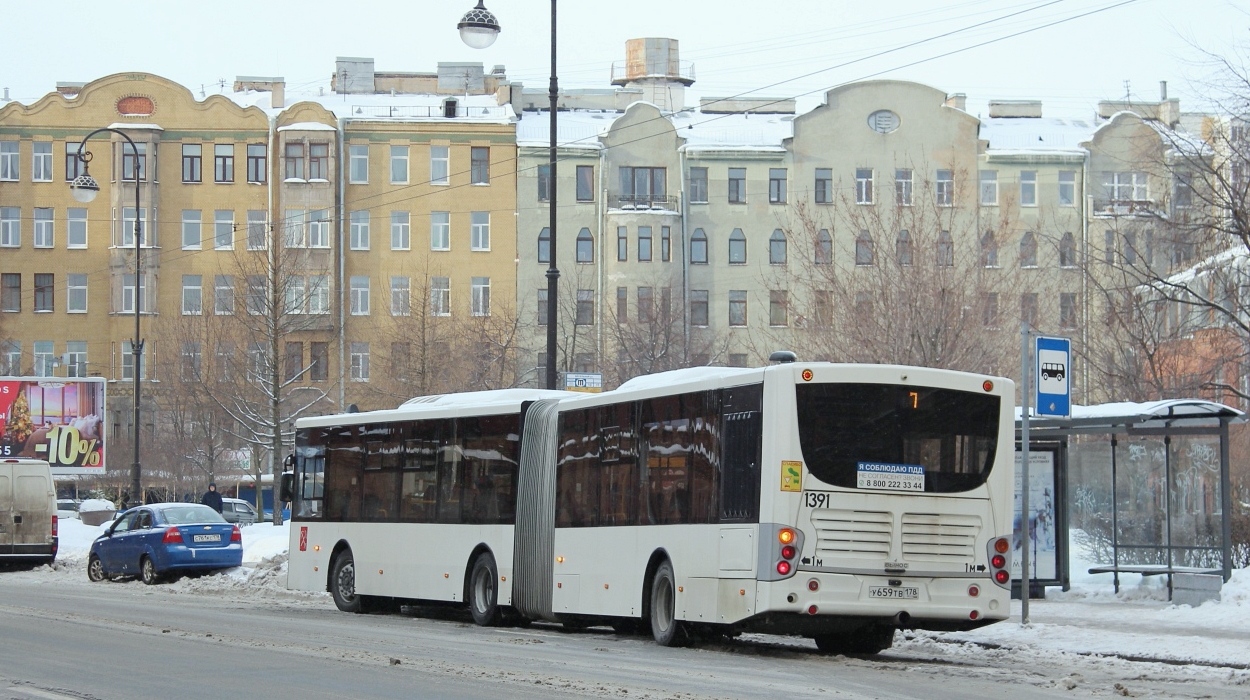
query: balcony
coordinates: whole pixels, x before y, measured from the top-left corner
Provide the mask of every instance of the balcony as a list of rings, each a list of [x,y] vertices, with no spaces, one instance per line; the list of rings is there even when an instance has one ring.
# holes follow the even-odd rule
[[[609,194],[608,207],[612,209],[639,211],[655,210],[660,211],[677,211],[678,207],[677,198],[664,195],[632,194]]]
[[[1091,205],[1091,213],[1093,217],[1103,218],[1127,216],[1150,217],[1162,214],[1153,200],[1128,200],[1094,199]]]

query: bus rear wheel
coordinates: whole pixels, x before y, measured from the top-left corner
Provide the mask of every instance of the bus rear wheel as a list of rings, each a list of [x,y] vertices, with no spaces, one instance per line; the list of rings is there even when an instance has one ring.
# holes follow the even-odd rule
[[[480,626],[497,626],[501,619],[501,613],[498,603],[498,575],[495,560],[489,552],[484,552],[475,559],[470,576],[468,601],[473,621]]]
[[[675,578],[671,563],[667,559],[658,566],[652,580],[649,610],[649,619],[653,638],[659,644],[666,647],[683,646],[688,642],[688,636],[682,621],[676,619]]]

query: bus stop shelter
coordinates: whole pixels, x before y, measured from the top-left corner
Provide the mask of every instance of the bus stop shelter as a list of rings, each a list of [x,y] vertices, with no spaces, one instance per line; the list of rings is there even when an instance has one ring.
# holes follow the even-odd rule
[[[1099,496],[1080,480],[1100,470],[1109,461],[1110,563],[1091,568],[1089,573],[1112,573],[1117,593],[1120,585],[1120,574],[1167,575],[1171,592],[1173,573],[1220,574],[1226,583],[1232,575],[1231,527],[1232,501],[1229,455],[1229,424],[1246,420],[1241,411],[1222,404],[1196,399],[1176,399],[1141,403],[1122,402],[1087,406],[1072,406],[1069,418],[1030,417],[1030,443],[1059,442],[1067,445],[1069,464],[1085,462],[1085,469],[1069,470],[1070,490],[1086,496],[1085,508],[1100,503]],[[1073,455],[1073,436],[1109,436],[1109,449],[1104,442],[1089,445],[1085,455]],[[1020,438],[1020,411],[1016,409],[1017,442]]]

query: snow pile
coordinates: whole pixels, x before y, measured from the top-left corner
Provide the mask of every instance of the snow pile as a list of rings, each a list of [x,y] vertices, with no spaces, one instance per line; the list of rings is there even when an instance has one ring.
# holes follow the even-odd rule
[[[116,507],[114,503],[108,500],[102,499],[88,499],[81,502],[79,509],[80,512],[115,511]]]

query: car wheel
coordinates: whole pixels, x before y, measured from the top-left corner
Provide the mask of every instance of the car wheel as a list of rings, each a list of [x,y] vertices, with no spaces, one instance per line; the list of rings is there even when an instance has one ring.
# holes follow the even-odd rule
[[[670,562],[666,559],[660,565],[654,575],[652,581],[649,610],[649,618],[654,640],[663,647],[684,646],[689,641],[682,621],[676,619],[675,610],[675,596],[676,590],[674,573]]]
[[[144,584],[149,585],[154,585],[160,583],[161,576],[158,572],[152,559],[146,555],[141,559],[140,566],[140,577]]]
[[[498,602],[498,576],[496,562],[489,552],[479,555],[474,562],[470,577],[468,602],[474,622],[480,626],[493,626],[498,625],[501,617]]]
[[[358,613],[363,612],[362,597],[355,594],[355,574],[354,559],[350,550],[345,549],[335,557],[330,580],[330,587],[333,599],[338,609],[345,612]]]
[[[104,581],[108,577],[105,571],[101,560],[95,555],[91,555],[88,562],[87,573],[88,577],[91,582],[99,582]]]

